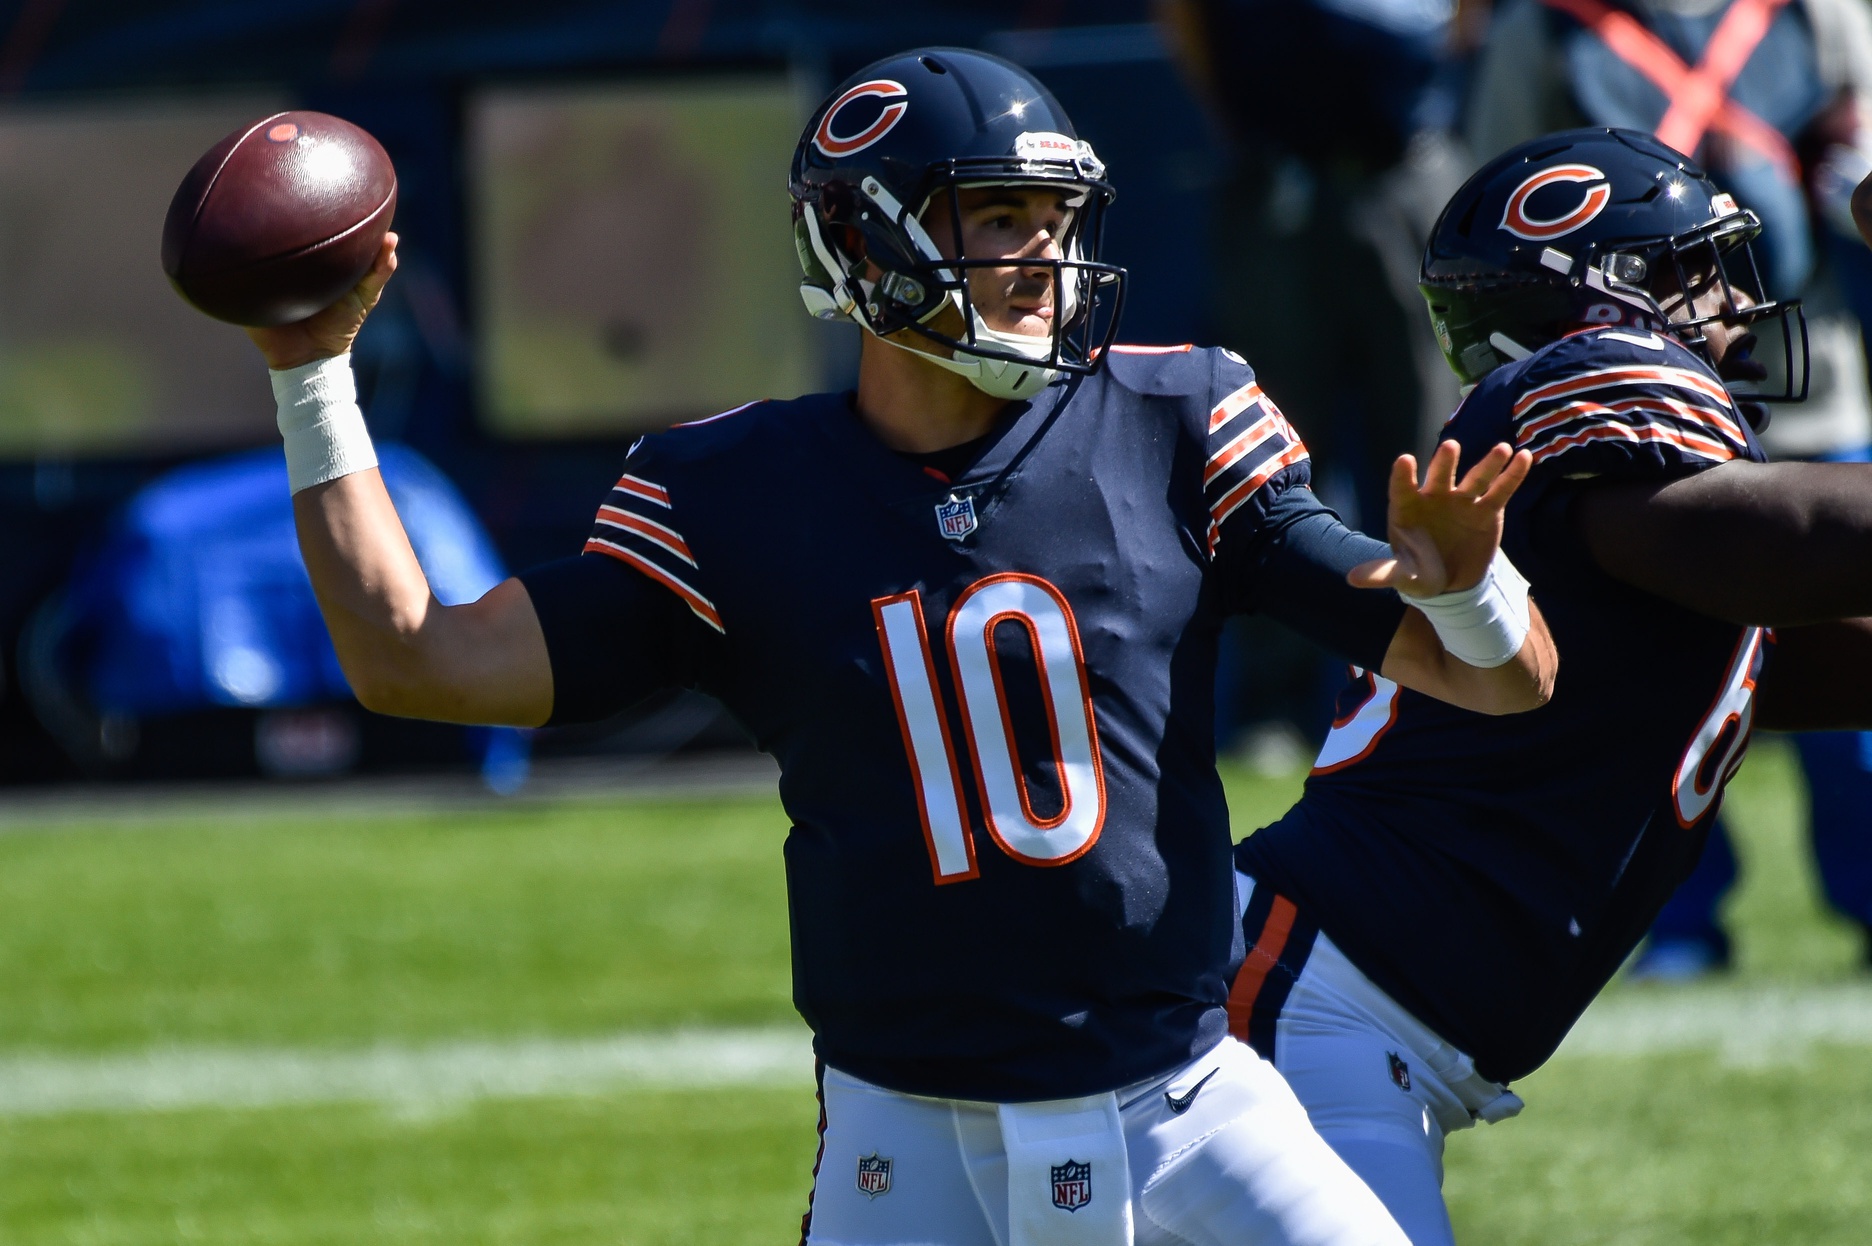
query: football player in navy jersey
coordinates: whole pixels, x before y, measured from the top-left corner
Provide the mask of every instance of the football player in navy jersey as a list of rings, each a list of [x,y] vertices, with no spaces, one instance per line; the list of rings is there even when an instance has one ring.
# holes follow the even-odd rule
[[[1872,535],[1872,469],[1856,465],[1766,464],[1752,430],[1764,388],[1790,400],[1804,390],[1799,306],[1767,300],[1749,247],[1761,224],[1684,157],[1642,132],[1598,129],[1548,135],[1505,153],[1476,173],[1444,209],[1426,252],[1421,279],[1437,334],[1469,392],[1446,430],[1473,460],[1504,440],[1532,457],[1531,473],[1508,507],[1503,546],[1528,574],[1568,666],[1550,703],[1505,725],[1419,695],[1376,670],[1356,669],[1299,805],[1236,849],[1247,956],[1231,990],[1231,1027],[1284,1072],[1321,1132],[1386,1203],[1417,1246],[1453,1240],[1439,1185],[1446,1132],[1520,1111],[1508,1084],[1544,1063],[1692,867],[1754,726],[1818,730],[1872,726]],[[1779,335],[1789,370],[1775,386],[1750,355],[1755,331]]]
[[[823,1243],[1393,1243],[1405,1240],[1382,1206],[1324,1143],[1273,1069],[1227,1035],[1225,1001],[1240,946],[1226,810],[1214,766],[1212,681],[1220,626],[1230,612],[1266,610],[1400,685],[1489,714],[1533,708],[1551,689],[1556,655],[1519,577],[1497,550],[1502,513],[1530,458],[1496,446],[1458,479],[1454,445],[1397,474],[1390,548],[1345,529],[1309,492],[1305,449],[1242,361],[1218,350],[1112,347],[1122,270],[1097,258],[1098,223],[1112,194],[1101,164],[1045,90],[1022,70],[978,53],[936,48],[873,64],[820,106],[797,149],[791,183],[808,309],[864,327],[858,391],[752,404],[639,442],[599,512],[584,553],[510,580],[473,605],[442,608],[431,595],[375,471],[344,354],[393,266],[393,243],[355,296],[297,327],[253,333],[272,367],[305,558],[346,672],[363,703],[380,712],[481,723],[543,724],[601,717],[672,684],[714,693],[781,766],[797,1006],[812,1027],[823,1073],[820,1158],[805,1240]]]

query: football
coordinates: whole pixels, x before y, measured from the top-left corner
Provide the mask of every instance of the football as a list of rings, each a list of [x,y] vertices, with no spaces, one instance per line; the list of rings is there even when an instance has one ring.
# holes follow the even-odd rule
[[[336,301],[369,271],[393,218],[397,199],[396,171],[383,147],[366,131],[338,117],[311,111],[286,111],[260,119],[233,132],[207,152],[186,174],[169,207],[162,236],[162,266],[179,294],[211,317],[246,326],[277,326],[302,320]]]

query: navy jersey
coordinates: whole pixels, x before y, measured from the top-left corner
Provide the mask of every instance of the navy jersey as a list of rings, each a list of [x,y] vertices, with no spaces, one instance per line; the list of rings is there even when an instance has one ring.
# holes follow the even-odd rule
[[[526,576],[553,658],[556,721],[614,710],[655,681],[689,683],[718,697],[781,768],[796,1002],[828,1064],[898,1091],[1012,1102],[1092,1093],[1145,1078],[1188,1060],[1223,1037],[1229,973],[1242,952],[1233,907],[1227,813],[1214,765],[1212,684],[1219,631],[1226,613],[1264,608],[1366,662],[1380,662],[1403,609],[1392,596],[1347,588],[1344,568],[1378,552],[1311,498],[1304,446],[1243,364],[1222,352],[1180,349],[1116,354],[1097,376],[1065,381],[1007,412],[980,458],[951,482],[877,441],[843,394],[763,403],[650,438],[633,450],[578,565]],[[680,617],[647,622],[646,591]]]
[[[1367,975],[1499,1081],[1523,1076],[1545,1060],[1647,929],[1656,912],[1697,860],[1724,784],[1746,749],[1763,633],[1702,617],[1614,580],[1596,569],[1565,513],[1579,481],[1664,479],[1762,455],[1726,389],[1703,360],[1667,337],[1607,328],[1573,335],[1483,378],[1446,428],[1470,462],[1501,441],[1533,452],[1532,472],[1508,508],[1503,548],[1527,577],[1562,658],[1556,688],[1548,705],[1506,721],[1463,711],[1357,671],[1301,801],[1283,820],[1242,842],[1237,863],[1296,901]]]

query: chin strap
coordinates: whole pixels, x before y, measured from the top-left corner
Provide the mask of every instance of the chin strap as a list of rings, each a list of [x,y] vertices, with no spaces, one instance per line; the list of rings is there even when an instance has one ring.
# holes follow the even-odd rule
[[[906,351],[936,366],[965,377],[977,388],[994,397],[1011,400],[1030,398],[1062,375],[1040,361],[1021,363],[985,358],[961,352],[954,358],[941,356],[921,344],[921,339],[905,341],[879,335],[879,340]],[[976,316],[977,337],[989,337],[996,345],[1024,353],[1032,348],[1030,343],[1043,340],[1019,335],[1001,334],[987,328]]]

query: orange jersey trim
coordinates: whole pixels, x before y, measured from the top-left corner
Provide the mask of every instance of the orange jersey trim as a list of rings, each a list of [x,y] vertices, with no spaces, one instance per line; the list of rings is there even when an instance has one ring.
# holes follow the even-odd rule
[[[604,554],[629,564],[676,594],[700,618],[718,632],[725,634],[725,629],[714,605],[689,585],[642,556],[628,549],[597,537],[588,538],[583,552]]]
[[[1285,897],[1277,895],[1272,902],[1267,920],[1248,953],[1233,983],[1226,1006],[1229,1032],[1243,1042],[1247,1041],[1255,1003],[1265,983],[1266,977],[1278,962],[1290,936],[1297,913],[1296,906]]]

